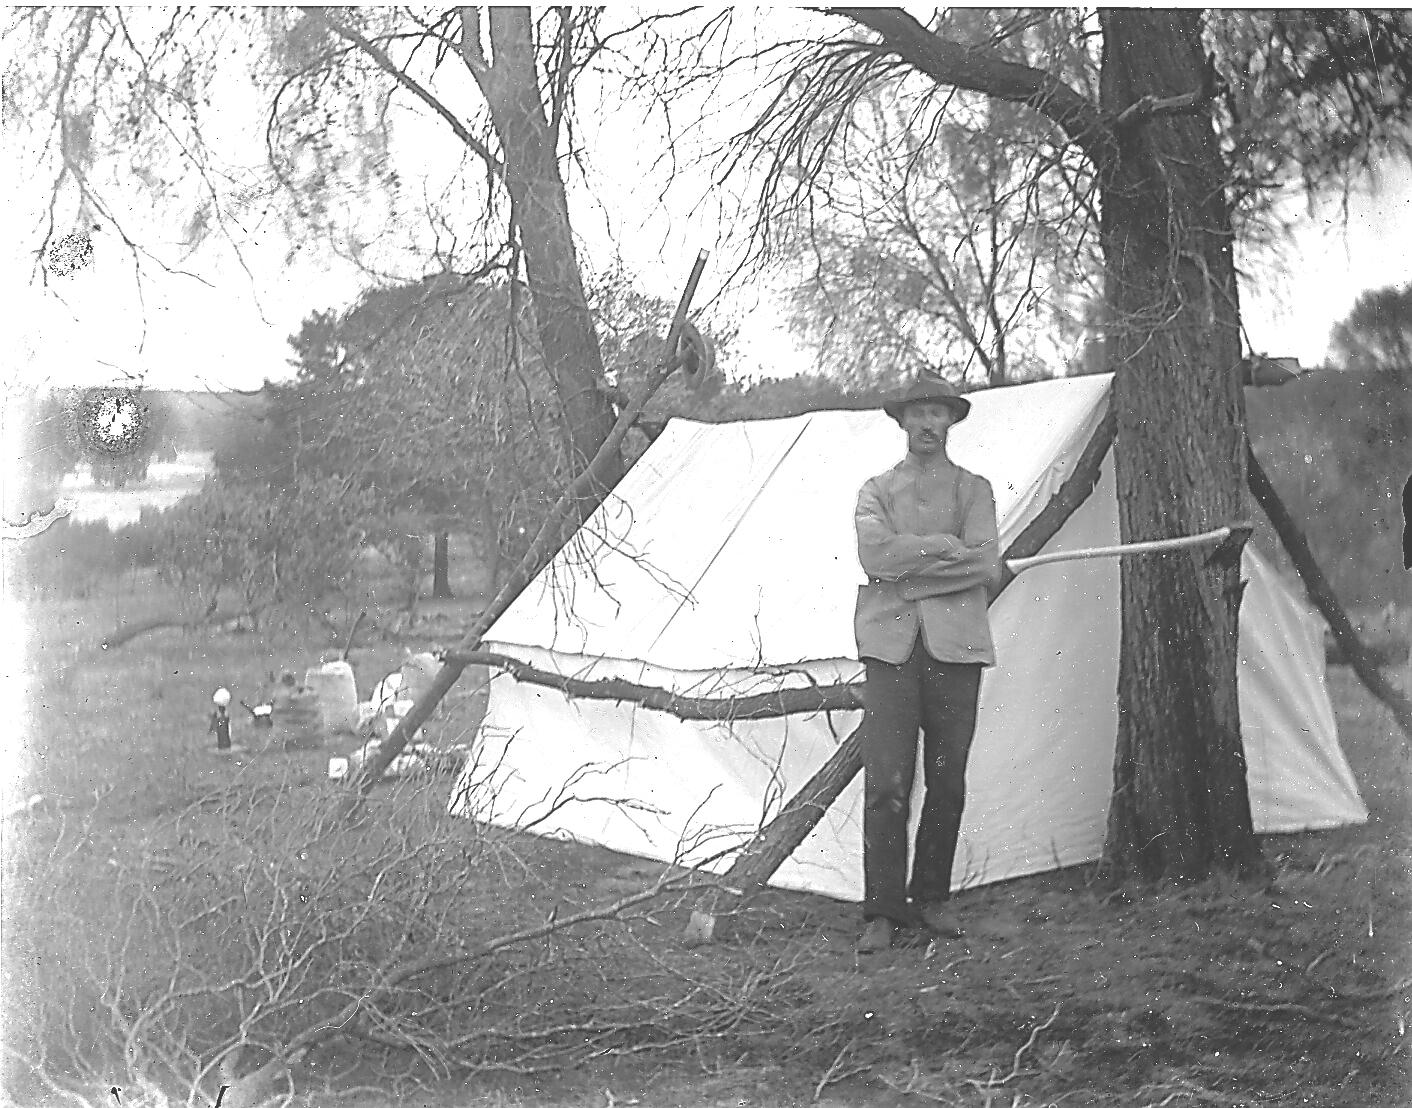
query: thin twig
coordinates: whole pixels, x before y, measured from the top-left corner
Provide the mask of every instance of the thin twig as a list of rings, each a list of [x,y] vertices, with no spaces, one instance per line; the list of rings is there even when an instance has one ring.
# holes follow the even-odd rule
[[[1360,1026],[1357,1022],[1341,1015],[1323,1012],[1295,1002],[1281,1002],[1261,1003],[1229,1000],[1224,998],[1198,996],[1191,998],[1202,1004],[1252,1014],[1277,1015],[1285,1014],[1296,1015],[1349,1028],[1356,1028]]]

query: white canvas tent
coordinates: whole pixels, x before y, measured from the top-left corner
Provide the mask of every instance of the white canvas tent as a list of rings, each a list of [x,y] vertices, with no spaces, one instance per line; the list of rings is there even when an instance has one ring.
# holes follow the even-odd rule
[[[783,419],[712,425],[673,420],[575,541],[526,589],[486,636],[484,646],[544,670],[586,679],[616,678],[697,696],[720,696],[860,678],[852,631],[853,603],[861,577],[851,519],[860,483],[901,459],[906,444],[897,425],[881,412],[831,411]],[[625,702],[576,698],[502,674],[493,679],[473,774],[495,794],[493,819],[657,859],[699,861],[750,836],[824,763],[859,720],[855,711],[723,724],[687,721]],[[1116,558],[1042,565],[1020,574],[991,608],[999,662],[985,677],[954,884],[960,888],[1095,859],[1101,852],[1111,781],[1116,716],[1119,568]],[[1255,825],[1259,831],[1292,831],[1361,822],[1368,816],[1340,748],[1325,686],[1321,628],[1264,561],[1247,548],[1240,645],[1239,693]],[[971,394],[973,413],[952,432],[952,456],[992,481],[1005,549],[1062,484],[1106,411],[1109,377],[1083,377]],[[774,885],[861,899],[861,778],[848,789],[773,878]],[[1106,545],[1119,541],[1111,459],[1094,491],[1045,548],[1049,551]]]

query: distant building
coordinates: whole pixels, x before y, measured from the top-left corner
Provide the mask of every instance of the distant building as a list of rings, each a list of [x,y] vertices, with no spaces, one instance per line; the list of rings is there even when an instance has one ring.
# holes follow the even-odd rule
[[[1273,357],[1261,354],[1253,354],[1245,357],[1241,362],[1242,384],[1249,386],[1276,386],[1284,384],[1307,372],[1296,357]]]

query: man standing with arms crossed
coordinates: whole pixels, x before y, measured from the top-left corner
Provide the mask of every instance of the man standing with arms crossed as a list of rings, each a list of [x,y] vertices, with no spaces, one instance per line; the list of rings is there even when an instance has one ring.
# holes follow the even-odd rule
[[[855,515],[860,561],[869,581],[860,588],[854,621],[858,650],[866,669],[863,754],[865,779],[864,856],[865,879],[864,930],[858,953],[875,953],[891,946],[897,928],[924,926],[942,935],[961,935],[949,906],[953,863],[965,795],[965,768],[975,728],[981,670],[995,661],[988,616],[989,595],[1001,576],[993,489],[985,479],[956,465],[947,454],[948,431],[969,414],[970,403],[939,374],[923,374],[902,396],[882,405],[906,432],[908,455],[898,465],[863,484]],[[908,881],[908,826],[919,730],[922,734],[925,797]]]

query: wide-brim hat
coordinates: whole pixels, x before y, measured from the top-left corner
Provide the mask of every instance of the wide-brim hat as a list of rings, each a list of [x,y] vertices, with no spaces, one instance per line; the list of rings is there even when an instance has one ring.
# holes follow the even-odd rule
[[[908,404],[920,401],[929,401],[945,403],[955,411],[958,423],[969,414],[971,404],[954,385],[933,371],[923,373],[900,395],[884,401],[882,407],[887,414],[901,424],[903,410]]]

